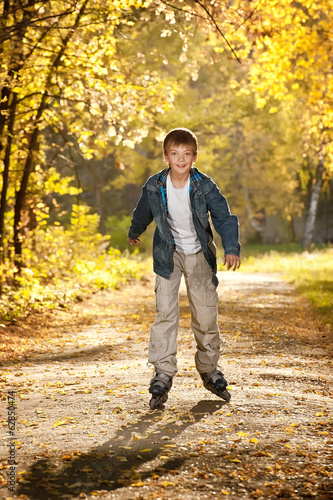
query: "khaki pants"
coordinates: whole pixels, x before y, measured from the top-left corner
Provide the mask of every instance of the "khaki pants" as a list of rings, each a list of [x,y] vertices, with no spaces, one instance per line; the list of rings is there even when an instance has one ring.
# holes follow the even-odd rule
[[[179,319],[179,290],[182,274],[184,275],[191,314],[191,325],[197,345],[195,360],[196,367],[199,373],[205,373],[216,369],[220,352],[220,337],[217,322],[218,296],[216,288],[212,282],[212,270],[206,260],[202,251],[189,255],[174,252],[174,270],[169,280],[157,275],[155,288],[156,298],[156,314],[155,321],[151,328],[148,357],[148,362],[154,365],[156,371],[164,373],[173,377],[177,371],[177,339]]]

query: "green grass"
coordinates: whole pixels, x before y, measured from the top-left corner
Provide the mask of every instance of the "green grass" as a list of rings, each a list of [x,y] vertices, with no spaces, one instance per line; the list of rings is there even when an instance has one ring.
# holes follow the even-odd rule
[[[249,257],[254,257],[267,254],[273,251],[280,253],[302,253],[302,247],[300,244],[292,243],[287,243],[289,244],[270,245],[252,244],[248,244],[242,245],[242,249],[241,253],[242,259]]]
[[[320,249],[316,248],[310,251],[302,251],[301,247],[297,245],[261,246],[245,245],[242,252],[242,259],[241,272],[278,272],[289,281],[294,283],[300,293],[305,296],[310,300],[317,311],[323,324],[327,325],[333,328],[333,247],[328,247]],[[221,269],[221,263],[218,268]]]

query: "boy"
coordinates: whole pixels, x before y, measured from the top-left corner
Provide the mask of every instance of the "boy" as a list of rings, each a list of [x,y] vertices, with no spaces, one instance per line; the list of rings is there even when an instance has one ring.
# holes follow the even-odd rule
[[[156,279],[155,289],[156,297],[156,316],[150,332],[148,360],[155,368],[155,375],[151,381],[149,391],[152,396],[150,403],[150,409],[158,408],[167,400],[173,377],[177,371],[177,338],[179,318],[179,301],[178,294],[182,274],[184,275],[191,313],[191,325],[197,345],[195,359],[196,367],[203,381],[204,387],[228,402],[231,394],[226,390],[227,382],[222,373],[217,367],[219,356],[220,337],[217,321],[218,297],[216,289],[218,285],[216,259],[216,248],[208,217],[209,212],[215,228],[221,238],[225,253],[223,264],[235,271],[240,265],[240,253],[238,217],[231,215],[227,202],[212,179],[200,172],[193,165],[197,157],[197,137],[188,129],[178,128],[170,131],[165,137],[163,146],[164,156],[170,166],[149,178],[143,187],[141,196],[134,211],[127,239],[132,246],[140,242],[140,236],[154,219],[156,226],[153,242],[153,256]]]

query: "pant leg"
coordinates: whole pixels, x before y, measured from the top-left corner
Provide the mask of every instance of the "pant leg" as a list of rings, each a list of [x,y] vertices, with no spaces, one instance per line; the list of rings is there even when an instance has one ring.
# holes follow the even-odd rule
[[[195,359],[196,367],[199,373],[205,373],[216,369],[220,354],[220,335],[217,322],[218,306],[218,296],[216,288],[212,281],[213,271],[206,260],[202,251],[197,254],[186,256],[186,265],[185,278],[191,313],[191,326],[196,340],[197,348]]]
[[[177,371],[177,361],[176,357],[177,351],[177,339],[179,320],[179,290],[182,273],[176,253],[174,253],[174,270],[169,280],[157,275],[155,285],[156,303],[156,314],[154,323],[151,328],[148,355],[148,362],[154,365],[156,371],[165,373],[170,376],[174,376]]]

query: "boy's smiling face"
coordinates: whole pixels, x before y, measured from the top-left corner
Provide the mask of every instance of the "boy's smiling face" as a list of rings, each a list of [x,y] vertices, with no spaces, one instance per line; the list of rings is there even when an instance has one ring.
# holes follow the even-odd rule
[[[197,157],[197,153],[194,152],[193,148],[189,145],[184,144],[176,145],[171,144],[168,149],[166,154],[164,156],[170,167],[173,173],[178,176],[187,177],[193,164]]]

